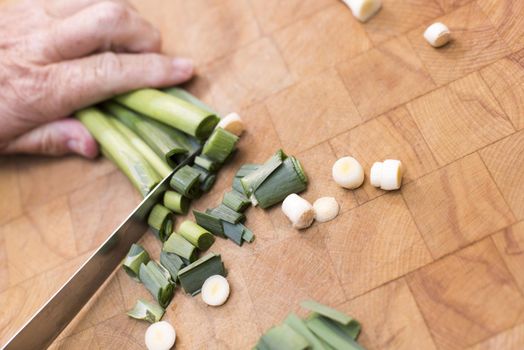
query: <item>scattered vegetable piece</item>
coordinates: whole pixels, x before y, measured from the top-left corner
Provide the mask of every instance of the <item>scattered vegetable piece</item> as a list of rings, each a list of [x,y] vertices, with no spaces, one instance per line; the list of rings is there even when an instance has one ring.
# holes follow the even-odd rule
[[[149,215],[148,220],[148,224],[157,237],[163,242],[166,241],[173,231],[174,221],[174,217],[169,209],[160,204],[156,204]]]
[[[163,308],[167,307],[173,296],[174,288],[169,272],[159,264],[152,260],[151,260],[146,264],[141,264],[139,272],[139,279]]]
[[[178,271],[185,266],[184,260],[177,255],[173,253],[162,251],[160,255],[160,263],[169,273],[173,281],[176,282],[178,278]]]
[[[315,213],[315,219],[319,222],[326,222],[334,219],[338,214],[340,208],[338,203],[334,197],[321,197],[314,202],[313,206]]]
[[[264,209],[269,207],[282,201],[291,193],[299,193],[303,191],[307,188],[308,179],[299,161],[294,157],[289,157],[283,161],[283,163],[257,188],[253,194],[253,199]]]
[[[362,167],[358,161],[355,158],[347,156],[349,157],[343,157],[337,160],[334,164],[332,168],[332,175],[335,182],[339,185],[345,188],[352,189],[357,188],[361,186],[364,180],[364,171]]]
[[[426,41],[432,46],[437,48],[442,46],[448,43],[451,38],[451,34],[449,28],[444,24],[440,22],[437,22],[432,24],[425,30],[423,35]]]
[[[191,167],[199,173],[199,178],[200,190],[203,192],[207,192],[211,189],[214,184],[216,180],[216,174],[214,174],[196,165],[194,165]]]
[[[176,334],[175,330],[171,324],[165,321],[162,321],[151,324],[146,331],[145,336],[145,343],[148,350],[170,350],[175,343],[176,339]]]
[[[219,163],[205,156],[200,155],[196,157],[195,158],[194,163],[200,167],[212,173],[217,171],[219,169],[220,165]]]
[[[398,190],[401,186],[403,174],[403,169],[401,161],[397,160],[388,159],[383,162],[375,162],[371,168],[370,173],[370,181],[373,186],[378,187],[384,190]]]
[[[287,196],[284,200],[281,207],[283,212],[288,218],[291,222],[293,227],[297,229],[303,229],[309,227],[313,223],[315,216],[315,212],[312,205],[306,200],[294,193]]]
[[[146,263],[151,259],[148,253],[141,245],[137,244],[132,244],[132,245],[128,253],[123,262],[123,268],[130,276],[136,280],[138,280],[139,270],[142,263]]]
[[[163,245],[163,251],[173,253],[190,262],[196,261],[197,257],[197,252],[196,247],[181,236],[177,233],[173,233]]]
[[[179,193],[174,191],[167,191],[164,193],[163,202],[164,206],[175,213],[185,215],[188,211],[190,203],[190,200]]]
[[[199,249],[203,251],[207,250],[214,243],[215,239],[213,235],[205,229],[192,221],[186,220],[180,226],[178,230],[179,234],[188,241]]]
[[[166,311],[161,306],[156,303],[147,301],[142,299],[138,299],[135,305],[132,309],[127,312],[127,315],[133,318],[140,320],[144,320],[148,322],[153,323],[160,321]]]
[[[244,123],[241,117],[236,113],[230,113],[221,119],[217,126],[218,127],[222,128],[237,136],[239,136],[244,132],[245,126],[244,128]]]
[[[249,207],[251,203],[249,199],[242,193],[235,190],[233,190],[226,193],[223,198],[222,203],[227,207],[234,211],[238,212],[242,212]]]
[[[283,325],[276,326],[272,328],[263,335],[260,339],[259,344],[262,343],[264,349],[277,350],[285,349],[288,350],[301,350],[309,348],[309,344],[305,338],[290,327],[286,324],[281,324]]]
[[[200,194],[199,179],[200,173],[189,165],[185,165],[174,173],[170,181],[170,186],[176,191],[180,193],[184,196],[191,199],[197,198]]]
[[[382,5],[381,0],[343,0],[350,8],[354,17],[356,17],[360,22],[365,22],[375,15],[380,9]]]
[[[224,304],[228,297],[230,293],[230,287],[228,282],[226,278],[221,275],[214,275],[207,278],[203,284],[201,292],[202,300],[207,304],[211,306],[219,306]]]
[[[151,166],[135,149],[129,142],[110,122],[108,116],[98,109],[93,107],[89,107],[79,111],[74,114],[100,144],[104,151],[109,157],[124,173],[144,197],[160,182],[161,178]]]
[[[363,350],[363,348],[357,343],[353,337],[348,334],[335,322],[323,316],[318,315],[314,315],[305,321],[309,329],[318,337],[331,346],[338,350]]]
[[[139,89],[116,97],[117,101],[125,106],[173,127],[182,131],[199,139],[204,139],[209,136],[219,121],[217,116],[190,103],[179,98],[154,89]]]
[[[216,275],[225,275],[225,270],[220,255],[213,253],[208,253],[208,254],[196,261],[180,270],[178,276],[180,282],[185,292],[194,296],[199,293],[206,279],[211,276]]]
[[[244,230],[242,236],[242,240],[248,242],[248,243],[252,243],[255,239],[255,236],[251,230],[244,226]]]
[[[235,135],[221,128],[216,128],[213,133],[205,143],[201,154],[219,163],[223,163],[231,154],[234,150],[239,138]]]
[[[235,175],[235,177],[239,177],[240,178],[244,177],[248,175],[254,171],[258,170],[262,165],[256,164],[252,164],[246,163],[241,166]],[[281,155],[280,151],[276,153]]]
[[[207,212],[219,218],[224,221],[234,224],[245,221],[245,215],[242,213],[237,212],[226,206],[222,204],[221,204],[217,207],[212,209],[208,209]]]
[[[231,223],[226,221],[222,221],[223,229],[223,231],[226,237],[230,239],[238,245],[241,246],[243,242],[243,237],[245,229],[244,225],[240,223],[234,224]]]
[[[197,224],[208,230],[215,235],[225,238],[224,234],[221,219],[209,213],[202,212],[194,210],[193,209],[193,213],[195,217]]]
[[[243,177],[240,181],[243,187],[243,191],[249,198],[262,184],[276,169],[280,167],[284,160],[287,159],[287,155],[280,149],[270,158],[262,165],[251,171]],[[244,170],[240,168],[239,173]]]
[[[312,300],[306,300],[302,302],[301,301],[300,306],[306,309],[314,312],[321,315],[329,318],[341,324],[346,325],[350,323],[353,319],[342,312]]]
[[[291,312],[284,321],[285,325],[286,324],[306,339],[311,347],[312,350],[329,350],[329,348],[323,345],[321,341],[312,333],[306,325],[306,323],[295,314]]]

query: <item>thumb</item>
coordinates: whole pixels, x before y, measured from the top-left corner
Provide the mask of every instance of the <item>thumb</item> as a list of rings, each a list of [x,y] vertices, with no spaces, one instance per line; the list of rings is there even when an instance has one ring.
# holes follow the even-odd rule
[[[7,154],[25,153],[26,154],[41,154],[45,155],[58,156],[71,153],[75,153],[88,158],[94,158],[98,153],[98,147],[95,141],[84,126],[78,120],[69,118],[48,123],[40,126],[10,141],[4,148],[0,149],[0,153]]]

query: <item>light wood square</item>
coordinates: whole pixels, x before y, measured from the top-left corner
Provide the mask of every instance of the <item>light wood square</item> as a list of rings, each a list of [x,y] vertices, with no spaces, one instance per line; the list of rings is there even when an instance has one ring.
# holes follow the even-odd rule
[[[354,191],[356,197],[359,203],[363,203],[385,193],[386,192],[372,186],[369,182],[369,172],[372,165],[375,161],[382,161],[386,159],[398,159],[402,161],[405,170],[403,178],[404,184],[416,179],[437,168],[437,164],[433,156],[410,114],[405,107],[400,107],[376,118],[341,135],[330,140],[337,158],[349,155],[356,158],[364,168],[366,174],[366,178],[363,185]]]
[[[496,183],[518,219],[524,219],[524,186],[522,185],[524,180],[524,131],[519,132],[492,145],[482,150],[481,155]]]
[[[0,293],[9,287],[9,272],[8,263],[7,250],[4,237],[3,235],[0,235]]]
[[[407,278],[412,292],[439,349],[460,349],[477,343],[524,320],[524,300],[490,239],[486,239],[418,270]]]
[[[483,78],[508,117],[511,121],[515,129],[519,130],[524,128],[524,66],[520,65],[518,61],[511,58],[504,58],[486,67],[480,71]]]
[[[520,0],[477,0],[478,5],[483,11],[497,30],[498,33],[511,49],[514,52],[524,48],[524,2]]]
[[[21,215],[23,211],[21,200],[21,194],[18,183],[18,175],[16,162],[14,158],[0,158],[0,192],[3,198],[8,200],[0,201],[0,225],[9,221]]]
[[[285,1],[277,0],[249,0],[261,29],[265,33],[269,33],[295,22],[300,19],[311,16],[320,11],[324,8],[334,3],[334,0],[289,0]]]
[[[204,69],[202,73],[191,85],[191,89],[198,96],[207,102],[224,115],[247,107],[292,84],[293,80],[288,72],[286,65],[276,47],[269,38],[262,38],[242,48],[225,58],[216,60]]]
[[[327,248],[337,275],[348,298],[353,298],[411,271],[432,261],[430,254],[423,241],[400,194],[391,193],[371,201],[352,210],[326,225],[325,231]]]
[[[289,26],[273,33],[273,37],[290,69],[295,77],[302,77],[319,73],[339,62],[368,50],[372,45],[360,23],[353,17],[350,10],[340,1],[327,8],[318,12],[314,15],[300,20]]]
[[[271,116],[272,121],[286,151],[292,153],[303,151],[361,123],[361,118],[337,72],[333,70],[330,70],[294,85],[267,99],[266,104]]]
[[[365,25],[365,29],[372,42],[376,45],[386,40],[403,34],[408,31],[437,17],[443,15],[442,9],[437,2],[439,0],[406,0],[402,1],[392,0],[383,0],[382,7],[378,13],[370,20]]]
[[[419,349],[430,350],[436,349],[428,329],[405,280],[401,278],[369,292],[337,307],[337,309],[358,320],[362,325],[362,331],[358,339],[359,343],[368,350],[403,350]]]
[[[506,264],[509,270],[512,274],[520,288],[524,293],[524,274],[522,268],[524,265],[524,220],[499,232],[492,236],[495,244]]]
[[[399,37],[386,42],[376,48],[354,58],[341,63],[337,67],[352,98],[363,119],[367,120],[396,107],[434,88],[435,84],[425,70],[421,62],[405,37]]]
[[[421,26],[409,32],[408,37],[414,49],[433,79],[439,86],[457,79],[482,67],[506,55],[511,52],[480,8],[474,1],[446,15],[434,20],[443,23],[449,28],[452,34],[452,40],[446,45],[437,49],[429,45],[422,36],[427,25]]]
[[[522,324],[514,327],[497,335],[470,348],[467,350],[491,350],[495,349],[514,350],[521,350],[524,346],[524,324]]]
[[[442,9],[443,9],[445,13],[448,13],[471,2],[476,0],[437,0],[437,1]]]
[[[413,117],[439,164],[444,165],[475,151],[514,132],[514,129],[488,88],[478,73],[473,73],[445,87],[440,88],[407,104],[408,109]]]
[[[403,195],[413,215],[418,227],[432,254],[436,258],[454,251],[501,229],[516,221],[480,158],[477,154],[473,154],[450,165],[438,171],[432,173],[403,187]]]

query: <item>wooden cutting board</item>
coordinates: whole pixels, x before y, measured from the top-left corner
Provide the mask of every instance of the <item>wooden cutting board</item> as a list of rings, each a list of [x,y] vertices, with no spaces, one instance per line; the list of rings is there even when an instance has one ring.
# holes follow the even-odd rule
[[[237,157],[223,170],[213,191],[194,205],[201,209],[217,204],[241,163],[263,161],[279,147],[302,160],[311,182],[305,197],[312,201],[321,196],[334,196],[341,203],[341,215],[334,221],[299,232],[291,229],[279,209],[249,209],[247,223],[258,237],[253,244],[239,247],[219,239],[211,250],[223,254],[233,292],[225,307],[207,308],[199,297],[191,298],[178,289],[165,317],[177,329],[177,349],[249,349],[263,332],[293,311],[305,315],[298,302],[310,298],[348,312],[364,324],[360,341],[367,349],[524,349],[524,2],[519,0],[385,0],[382,11],[365,25],[357,22],[341,2],[334,0],[191,0],[134,1],[136,8],[162,30],[165,52],[195,59],[199,75],[187,88],[223,113],[237,111],[247,121],[248,131],[242,139]],[[110,162],[64,158],[14,157],[0,159],[0,344],[4,343],[83,261],[141,199]],[[91,349],[143,349],[146,324],[128,318],[125,314],[138,297],[150,298],[146,290],[118,270],[52,348]],[[331,164],[345,154],[354,156],[368,169],[374,161],[397,157],[406,165],[404,185],[400,191],[385,193],[366,184],[356,191],[341,190],[330,180]],[[437,20],[450,26],[454,41],[437,51],[421,38],[426,26]],[[149,233],[142,242],[156,257],[161,246]]]

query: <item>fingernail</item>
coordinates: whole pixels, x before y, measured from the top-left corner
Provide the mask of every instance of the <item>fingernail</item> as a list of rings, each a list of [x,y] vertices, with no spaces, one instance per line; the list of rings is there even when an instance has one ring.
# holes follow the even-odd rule
[[[69,150],[75,153],[79,154],[83,156],[87,156],[86,153],[85,149],[82,143],[75,139],[72,139],[67,141],[67,146]]]
[[[193,71],[193,61],[189,59],[181,58],[176,58],[172,60],[176,73],[177,71],[176,75],[181,73],[187,75],[191,75]]]

